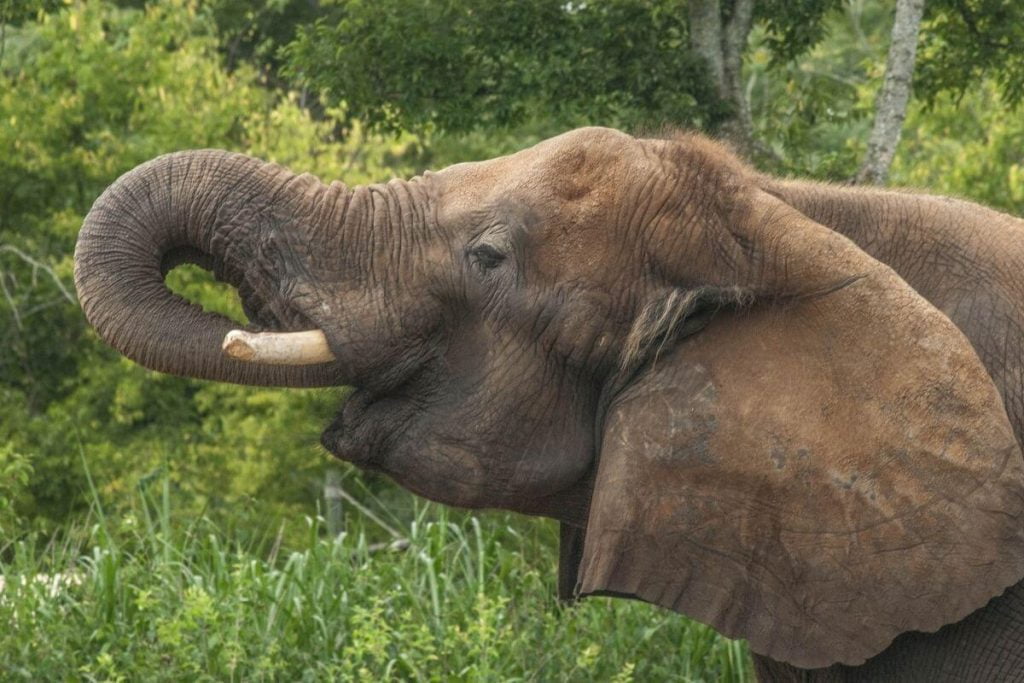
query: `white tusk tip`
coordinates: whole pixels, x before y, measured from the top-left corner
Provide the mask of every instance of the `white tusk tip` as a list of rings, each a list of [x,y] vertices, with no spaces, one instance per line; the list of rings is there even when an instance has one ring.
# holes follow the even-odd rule
[[[222,344],[222,351],[228,356],[237,360],[246,361],[252,361],[256,355],[256,350],[248,339],[253,334],[240,330],[232,330],[226,335]]]
[[[241,330],[232,330],[226,334],[222,344],[222,350],[227,356],[240,361],[278,365],[305,365],[332,362],[336,360],[330,349],[325,334],[319,330],[285,333],[266,332],[262,333],[254,333]]]

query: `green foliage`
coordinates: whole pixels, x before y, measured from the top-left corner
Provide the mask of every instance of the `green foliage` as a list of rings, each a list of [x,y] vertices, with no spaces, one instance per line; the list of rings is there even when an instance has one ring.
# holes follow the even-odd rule
[[[1019,116],[1010,116],[992,104],[998,96],[1000,85],[992,81],[983,81],[954,99],[948,96],[939,99],[931,106],[916,106],[909,113],[901,146],[893,165],[891,179],[894,184],[927,189],[932,192],[965,197],[1017,215],[1024,215],[1024,157],[1020,154],[1024,146],[1024,120]]]
[[[0,395],[6,408],[0,439],[30,461],[34,472],[27,491],[15,499],[19,512],[38,526],[56,525],[84,507],[82,454],[87,453],[104,500],[115,501],[141,477],[166,468],[200,511],[270,525],[277,515],[307,510],[326,459],[315,448],[318,428],[341,401],[338,392],[290,392],[223,387],[150,373],[107,350],[86,327],[72,294],[72,253],[76,231],[93,200],[121,173],[156,155],[183,148],[218,147],[234,149],[356,184],[411,172],[401,157],[418,148],[415,139],[373,140],[354,128],[343,144],[332,139],[333,122],[312,120],[293,97],[261,88],[256,71],[243,63],[230,75],[223,69],[216,39],[193,4],[169,1],[137,11],[103,3],[76,4],[7,30],[7,51],[0,69],[0,148],[14,150],[0,159],[0,338],[8,352],[0,355]],[[208,275],[195,268],[172,272],[170,286],[211,308],[241,317],[234,292],[213,286]]]
[[[280,65],[276,53],[279,47],[287,44],[294,38],[299,25],[312,23],[319,14],[318,3],[307,0],[261,0],[254,2],[238,2],[234,0],[207,0],[203,7],[216,25],[222,51],[225,56],[225,66],[231,71],[241,63],[255,64],[269,70],[275,70]]]
[[[772,171],[846,182],[853,178],[864,151],[874,109],[874,99],[882,81],[891,25],[890,7],[882,3],[856,0],[846,3],[843,12],[828,16],[824,27],[829,39],[813,48],[799,61],[767,71],[772,58],[771,45],[755,39],[749,70],[758,133],[775,151],[779,161]],[[892,183],[968,198],[1020,215],[1024,210],[1020,149],[1024,140],[1021,118],[992,103],[1007,95],[1012,69],[985,79],[985,64],[1001,63],[996,52],[987,53],[989,61],[973,61],[962,54],[960,68],[939,67],[935,59],[953,59],[957,49],[968,49],[970,44],[959,39],[947,45],[942,37],[952,35],[953,18],[946,25],[930,24],[922,29],[922,65],[915,77],[915,86],[928,96],[924,101],[911,104],[890,177]],[[932,80],[931,69],[937,69],[944,81]],[[1001,15],[992,8],[984,13],[990,19]],[[1000,10],[1009,22],[1008,12],[1019,11],[1005,6]],[[1010,21],[1007,32],[1021,25]],[[937,9],[931,21],[939,22]]]
[[[231,680],[414,680],[418,681],[597,680],[749,681],[750,665],[742,644],[725,641],[708,628],[639,602],[592,598],[571,609],[555,603],[552,560],[553,525],[536,523],[517,531],[511,515],[495,514],[480,518],[421,503],[401,532],[409,542],[404,550],[374,547],[358,519],[337,540],[322,540],[318,522],[308,522],[304,541],[294,551],[261,558],[202,518],[181,527],[171,509],[168,488],[154,481],[159,499],[140,500],[130,516],[115,518],[97,514],[82,546],[39,547],[19,542],[11,562],[0,565],[6,589],[0,595],[0,621],[16,627],[0,630],[0,657],[9,675],[47,680]]]
[[[749,88],[757,135],[774,153],[775,161],[766,171],[847,182],[856,174],[872,122],[874,97],[883,77],[891,20],[885,5],[867,0],[844,2],[843,11],[824,15],[821,30],[830,37],[814,47],[798,60],[776,65],[775,36],[757,29],[753,34],[748,66]]]
[[[1014,0],[933,0],[926,4],[926,17],[922,28],[915,84],[915,89],[933,103],[938,95],[947,91],[960,96],[986,77],[993,81],[1006,104],[1014,108],[1024,98],[1024,55],[1021,50],[1024,40],[1024,5]]]
[[[567,3],[554,0],[531,0],[513,3],[423,0],[378,0],[374,2],[341,2],[313,26],[301,29],[297,40],[287,48],[288,72],[340,107],[346,121],[357,119],[384,130],[442,130],[457,132],[522,123],[537,111],[566,127],[588,121],[629,126],[668,122],[712,126],[726,114],[704,74],[702,64],[687,48],[685,14],[676,3],[629,0],[595,3]]]
[[[17,513],[16,502],[25,495],[32,472],[32,466],[27,458],[14,450],[11,443],[0,444],[0,539],[11,538],[16,534],[16,530],[21,521]]]
[[[771,51],[773,64],[780,65],[796,59],[818,44],[829,35],[827,19],[831,13],[839,9],[845,4],[843,0],[763,0],[755,4],[755,17],[762,22],[765,33],[764,45]]]
[[[0,0],[0,24],[12,25],[16,26],[34,19],[42,13],[53,12],[61,6],[63,0]]]

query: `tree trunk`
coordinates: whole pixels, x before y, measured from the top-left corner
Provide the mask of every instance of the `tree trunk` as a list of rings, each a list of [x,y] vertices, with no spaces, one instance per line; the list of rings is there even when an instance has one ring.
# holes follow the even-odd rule
[[[865,158],[857,177],[857,183],[884,184],[899,141],[910,95],[919,30],[924,7],[924,0],[898,0],[895,15],[884,81],[876,105],[876,115]]]
[[[722,6],[719,0],[693,0],[688,4],[691,49],[705,60],[708,68],[708,74],[714,85],[719,97],[730,104],[733,112],[731,118],[721,125],[724,136],[745,156],[750,156],[757,147],[754,139],[751,112],[742,79],[742,58],[752,26],[754,0],[731,0],[731,10],[727,21],[723,22]]]
[[[708,68],[709,76],[718,90],[721,97],[724,93],[724,75],[721,12],[718,0],[691,0],[688,7],[689,11],[689,17],[691,49],[704,59]]]

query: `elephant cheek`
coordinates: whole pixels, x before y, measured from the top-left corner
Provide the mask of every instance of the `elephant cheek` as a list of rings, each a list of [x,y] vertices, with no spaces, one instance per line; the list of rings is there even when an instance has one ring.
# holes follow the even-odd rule
[[[383,463],[383,467],[399,484],[413,492],[434,501],[450,505],[475,508],[494,504],[487,495],[488,481],[493,482],[494,477],[489,477],[480,459],[472,449],[454,443],[436,443],[419,449],[414,446],[392,452]]]
[[[552,436],[534,447],[526,449],[530,456],[518,460],[505,489],[509,495],[506,504],[513,505],[522,498],[539,498],[559,493],[582,480],[590,470],[594,461],[594,442],[591,429],[584,424],[567,426],[562,423]]]
[[[585,305],[578,305],[567,315],[558,321],[553,347],[555,353],[573,367],[591,366],[607,359],[614,335],[608,327],[606,308],[588,300]]]

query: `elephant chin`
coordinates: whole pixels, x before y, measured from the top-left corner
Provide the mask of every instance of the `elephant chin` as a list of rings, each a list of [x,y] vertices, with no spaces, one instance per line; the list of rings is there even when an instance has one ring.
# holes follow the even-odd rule
[[[362,468],[379,470],[373,464],[375,455],[381,446],[377,437],[379,431],[375,420],[367,416],[370,404],[366,393],[356,390],[347,398],[335,417],[321,434],[321,444],[333,456]]]

